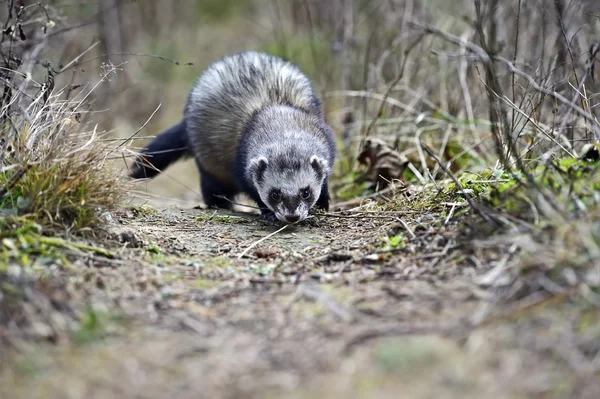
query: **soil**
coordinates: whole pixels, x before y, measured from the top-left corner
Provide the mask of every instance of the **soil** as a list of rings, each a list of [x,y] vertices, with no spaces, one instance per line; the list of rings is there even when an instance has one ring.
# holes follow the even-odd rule
[[[563,303],[514,312],[515,302],[495,302],[494,291],[481,285],[480,279],[506,257],[505,249],[491,249],[475,245],[476,216],[450,218],[410,211],[388,217],[383,213],[346,213],[279,230],[283,225],[264,222],[253,214],[167,206],[147,211],[137,208],[108,213],[109,227],[98,231],[91,243],[111,250],[113,258],[87,254],[70,254],[74,271],[59,272],[60,291],[69,295],[61,300],[55,298],[49,318],[35,323],[30,333],[39,337],[34,345],[13,337],[14,347],[0,374],[0,398],[278,398],[414,398],[537,398],[600,398],[600,379],[597,371],[573,367],[572,354],[577,353],[554,343],[572,332],[568,320],[577,313]],[[94,307],[94,322],[76,336],[59,334],[60,326],[69,323],[68,312],[89,312],[88,306]],[[406,245],[391,246],[383,238],[403,233]],[[492,314],[505,315],[482,324]]]

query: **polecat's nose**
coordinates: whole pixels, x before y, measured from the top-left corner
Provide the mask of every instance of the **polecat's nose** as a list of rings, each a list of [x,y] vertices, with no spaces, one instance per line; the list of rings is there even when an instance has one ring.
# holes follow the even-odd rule
[[[292,223],[296,222],[300,220],[300,216],[298,215],[287,215],[286,218],[287,221],[291,223]]]

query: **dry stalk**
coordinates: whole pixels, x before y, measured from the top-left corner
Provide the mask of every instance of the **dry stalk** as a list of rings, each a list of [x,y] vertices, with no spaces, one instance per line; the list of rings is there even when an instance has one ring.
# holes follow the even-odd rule
[[[435,152],[428,146],[422,142],[420,144],[423,149],[437,162],[440,167],[452,180],[461,191],[466,200],[473,211],[488,223],[492,223],[498,226],[502,226],[501,222],[481,209],[473,200],[470,195],[466,192],[458,180],[454,175],[444,164],[439,158]]]

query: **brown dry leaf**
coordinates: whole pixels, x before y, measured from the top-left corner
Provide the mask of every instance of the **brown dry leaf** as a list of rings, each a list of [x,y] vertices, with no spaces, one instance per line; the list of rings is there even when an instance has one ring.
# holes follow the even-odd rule
[[[259,258],[265,258],[269,259],[277,257],[279,255],[279,251],[271,250],[256,250],[255,252],[254,250],[254,255]]]
[[[385,189],[389,185],[391,181],[400,179],[409,161],[406,157],[395,150],[383,140],[376,138],[366,138],[361,151],[357,158],[360,164],[369,166],[367,172],[357,179],[357,183],[368,181],[372,183],[371,188],[379,190]]]

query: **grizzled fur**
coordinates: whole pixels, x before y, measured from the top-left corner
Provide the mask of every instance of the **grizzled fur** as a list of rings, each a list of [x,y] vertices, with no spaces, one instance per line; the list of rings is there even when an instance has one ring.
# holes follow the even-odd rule
[[[150,155],[145,159],[160,170],[182,156],[193,155],[200,171],[203,197],[207,205],[229,208],[230,202],[217,196],[223,196],[231,200],[238,192],[244,192],[257,202],[265,218],[292,222],[306,218],[311,207],[315,205],[328,210],[329,201],[328,182],[334,162],[336,149],[332,134],[323,118],[320,103],[315,94],[311,82],[296,66],[277,57],[255,52],[245,52],[229,56],[209,66],[197,81],[189,95],[182,122],[157,136],[143,153]],[[139,160],[130,175],[135,178],[151,177],[157,173]],[[186,153],[178,149],[183,142],[187,147]]]

